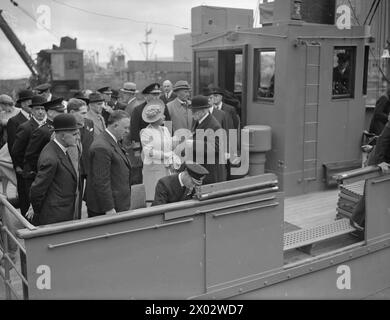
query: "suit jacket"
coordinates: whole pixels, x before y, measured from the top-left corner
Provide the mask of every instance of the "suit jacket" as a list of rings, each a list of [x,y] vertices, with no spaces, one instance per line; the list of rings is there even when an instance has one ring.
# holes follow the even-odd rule
[[[369,132],[378,135],[380,135],[385,126],[388,121],[388,117],[390,110],[390,101],[386,95],[382,95],[377,101],[372,119],[370,123]]]
[[[132,113],[135,107],[139,104],[140,104],[140,101],[135,97],[134,97],[126,104],[128,105],[126,105],[124,110],[131,116],[132,116]]]
[[[173,91],[169,97],[168,99],[165,95],[165,93],[161,94],[159,98],[165,103],[163,104],[166,104],[174,100],[177,96]]]
[[[72,220],[74,214],[76,198],[76,193],[79,181],[78,181],[75,170],[69,158],[54,141],[50,141],[43,149],[38,162],[38,172],[30,190],[31,202],[34,212],[33,224],[38,225],[42,225]]]
[[[52,121],[48,119],[46,123],[37,129],[33,132],[30,140],[26,149],[24,160],[24,175],[34,178],[37,171],[37,166],[39,157],[43,149],[49,142],[54,129]]]
[[[213,108],[213,112],[211,113],[216,119],[220,124],[223,129],[227,131],[227,138],[229,133],[228,130],[230,129],[234,129],[233,121],[232,120],[231,116],[224,111],[223,110],[219,110],[215,108]]]
[[[203,140],[203,150],[197,150],[196,145],[196,140],[200,140],[200,138],[197,138],[196,130],[193,135],[193,148],[194,152],[193,157],[193,161],[198,162],[197,159],[203,159],[203,163],[199,163],[202,165],[210,172],[204,179],[203,184],[210,184],[218,182],[226,181],[227,179],[226,163],[220,163],[219,158],[220,141],[217,136],[213,145],[205,136]],[[209,113],[207,117],[195,128],[205,130],[210,129],[214,131],[214,132],[221,128],[221,126],[214,116]],[[215,159],[213,163],[209,163],[207,159],[207,152],[214,152]]]
[[[376,144],[374,151],[373,149],[374,154],[372,159],[370,159],[370,166],[371,164],[375,165],[384,162],[390,163],[390,123],[388,122],[384,128],[381,134],[378,138]]]
[[[188,107],[184,105],[182,107],[182,105],[178,98],[177,98],[167,104],[167,108],[172,122],[172,134],[173,134],[179,129],[186,129],[191,130],[193,121],[192,120],[192,110],[188,108]]]
[[[222,103],[222,105],[221,110],[225,111],[228,115],[230,115],[233,125],[234,129],[238,129],[240,125],[240,120],[238,115],[237,114],[236,109],[232,106],[225,103]]]
[[[181,186],[179,181],[178,174],[166,176],[159,180],[156,186],[155,193],[155,197],[152,206],[160,205],[164,204],[177,202],[187,200],[192,198],[193,193],[189,194],[186,192],[186,188]]]
[[[86,201],[88,209],[98,213],[103,213],[114,208],[118,212],[125,211],[130,209],[130,192],[131,188],[130,181],[130,165],[125,153],[109,134],[105,131],[94,140],[89,149],[89,154],[88,177],[86,187]]]
[[[38,123],[32,118],[21,125],[20,124],[16,132],[16,136],[15,141],[12,146],[11,155],[13,161],[14,167],[18,167],[23,168],[24,166],[24,159],[25,153],[33,132],[38,127]]]
[[[19,126],[29,120],[24,116],[22,112],[19,112],[17,115],[9,119],[7,123],[7,140],[9,152],[11,156],[13,162],[15,161],[12,157],[12,148],[16,138],[16,133]]]
[[[91,110],[88,112],[86,117],[94,122],[94,136],[95,138],[103,132],[106,128],[105,121],[102,115],[98,115]]]
[[[82,152],[80,162],[80,175],[82,176],[86,176],[88,172],[89,158],[89,149],[94,139],[94,126],[93,122],[89,119],[85,119],[84,125],[81,129],[80,127],[80,132],[82,148]]]

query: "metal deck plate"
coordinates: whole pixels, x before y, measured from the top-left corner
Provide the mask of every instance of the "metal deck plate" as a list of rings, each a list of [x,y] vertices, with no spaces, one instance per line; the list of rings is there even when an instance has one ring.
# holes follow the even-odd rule
[[[345,234],[355,231],[355,230],[350,224],[349,219],[340,219],[330,223],[310,228],[290,232],[284,234],[284,251],[290,250],[315,243],[321,241]]]

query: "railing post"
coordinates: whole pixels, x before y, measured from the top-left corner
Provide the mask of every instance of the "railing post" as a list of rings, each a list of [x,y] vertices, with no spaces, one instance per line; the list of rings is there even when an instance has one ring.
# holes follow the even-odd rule
[[[5,231],[3,224],[0,224],[1,226],[0,231],[1,229],[1,235],[3,242],[4,246],[3,251],[3,256],[2,258],[4,262],[4,270],[5,280],[4,278],[5,286],[6,298],[7,300],[11,300],[12,296],[11,290],[9,286],[10,284],[10,264],[7,258],[9,257],[8,250],[8,237],[6,232]],[[4,208],[1,204],[0,206],[2,208],[0,209],[3,213]]]
[[[21,250],[19,250],[20,254],[20,258],[21,272],[24,277],[28,280],[27,275],[27,269],[26,254]],[[28,300],[28,285],[27,285],[22,281],[23,294],[23,298],[24,300]]]

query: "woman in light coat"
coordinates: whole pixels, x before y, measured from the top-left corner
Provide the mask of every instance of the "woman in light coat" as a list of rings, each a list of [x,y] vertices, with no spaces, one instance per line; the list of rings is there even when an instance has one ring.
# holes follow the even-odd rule
[[[165,118],[163,113],[164,109],[164,105],[157,101],[151,101],[144,109],[142,115],[142,119],[150,125],[140,131],[140,138],[142,146],[143,168],[143,177],[146,193],[146,201],[154,201],[155,188],[159,179],[172,173],[180,168],[181,163],[180,159],[173,151],[174,148],[172,138],[168,128],[163,126]]]

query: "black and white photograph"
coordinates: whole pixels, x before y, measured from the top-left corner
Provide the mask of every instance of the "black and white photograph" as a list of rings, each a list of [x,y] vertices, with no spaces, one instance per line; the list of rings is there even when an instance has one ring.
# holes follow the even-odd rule
[[[0,300],[141,300],[133,309],[141,319],[211,317],[247,319],[247,314],[258,308],[252,303],[273,300],[390,300],[390,0],[93,0],[0,0]]]

